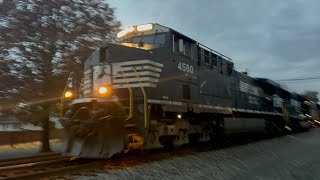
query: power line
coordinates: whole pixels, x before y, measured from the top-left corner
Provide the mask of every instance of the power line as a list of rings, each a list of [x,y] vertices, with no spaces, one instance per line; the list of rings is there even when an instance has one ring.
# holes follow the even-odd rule
[[[299,78],[286,79],[276,80],[279,81],[291,82],[294,81],[299,81],[314,80],[320,80],[320,76],[318,77],[313,77]]]

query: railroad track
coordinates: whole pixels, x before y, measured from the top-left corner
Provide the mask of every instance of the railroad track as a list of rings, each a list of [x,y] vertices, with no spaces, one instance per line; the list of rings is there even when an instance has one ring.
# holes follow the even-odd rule
[[[108,160],[86,160],[76,159],[64,156],[58,153],[49,153],[31,156],[10,159],[4,160],[0,160],[0,179],[35,179],[51,177],[60,177],[64,175],[70,175],[74,173],[87,171],[95,169],[101,169],[108,171],[137,166],[156,161],[179,156],[183,156],[201,152],[203,152],[225,148],[258,141],[261,140],[270,140],[267,138],[263,138],[259,137],[251,139],[244,137],[231,140],[226,139],[224,143],[219,145],[215,145],[208,142],[202,143],[189,147],[188,145],[176,148],[169,152],[162,149],[156,149],[120,155]]]
[[[34,179],[45,178],[55,176],[59,176],[72,173],[85,171],[90,170],[101,167],[101,162],[95,161],[85,161],[76,159],[69,157],[63,156],[58,153],[45,153],[45,154],[16,158],[4,160],[0,160],[0,179],[9,179],[7,180],[22,179],[24,180],[29,179]]]

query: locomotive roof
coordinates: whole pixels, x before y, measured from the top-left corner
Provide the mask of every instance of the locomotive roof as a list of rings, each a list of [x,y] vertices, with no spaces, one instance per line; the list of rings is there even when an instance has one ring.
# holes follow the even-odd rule
[[[224,55],[204,45],[191,38],[190,37],[183,34],[171,28],[155,23],[153,23],[153,24],[166,28],[170,29],[170,30],[176,34],[178,34],[178,35],[183,37],[183,38],[188,40],[189,41],[193,43],[196,43],[197,44],[203,48],[207,49],[209,51],[213,52],[218,55],[224,57],[224,58],[232,63],[233,63],[233,60],[231,58]]]
[[[152,33],[163,32],[168,32],[170,31],[188,41],[192,43],[194,43],[198,45],[202,48],[206,50],[214,53],[224,58],[226,60],[231,62],[229,63],[233,63],[233,60],[230,58],[208,47],[185,35],[171,28],[161,25],[157,23],[146,23],[148,24],[134,25],[130,26],[119,32],[117,36],[118,36],[119,39],[130,37],[131,37],[130,32],[137,32],[139,33],[137,29],[138,29],[138,26],[145,26],[150,25],[149,29],[145,31],[144,30],[140,32],[141,33],[145,35]],[[118,35],[122,32],[124,32],[124,34]]]
[[[197,43],[197,41],[179,32],[173,29],[159,24],[155,23],[156,24],[158,25],[169,29],[176,34],[179,34],[177,35],[184,37],[182,38],[187,39],[192,42]]]
[[[119,37],[123,35],[124,38],[125,35],[126,37],[129,36],[130,38],[130,32],[134,32],[132,31],[139,32],[137,31],[133,30],[138,28],[138,26],[148,25],[152,25],[149,30],[143,31],[141,31],[145,34],[148,34],[149,31],[153,30],[153,33],[162,32],[167,32],[171,31],[178,35],[183,37],[183,38],[187,39],[192,42],[196,43],[198,41],[196,41],[189,37],[169,27],[161,25],[157,23],[146,23],[148,24],[135,25],[129,26],[123,30],[122,31],[128,30],[127,34],[117,35],[119,36],[117,37],[121,39],[122,37]],[[132,29],[132,30],[130,29],[131,27]]]

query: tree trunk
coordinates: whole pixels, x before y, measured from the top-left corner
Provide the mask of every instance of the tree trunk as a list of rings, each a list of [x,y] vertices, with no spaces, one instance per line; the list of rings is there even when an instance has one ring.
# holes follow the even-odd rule
[[[48,110],[45,110],[45,114],[41,120],[42,122],[41,121],[42,126],[41,137],[41,142],[42,146],[41,147],[40,152],[51,152],[50,144],[49,139],[50,141],[50,131],[49,118],[49,114]]]

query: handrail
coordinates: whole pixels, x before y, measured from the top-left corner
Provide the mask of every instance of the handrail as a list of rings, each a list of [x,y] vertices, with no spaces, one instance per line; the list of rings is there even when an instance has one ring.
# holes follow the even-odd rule
[[[64,93],[66,92],[68,84],[69,83],[71,78],[74,74],[74,72],[71,72],[68,77],[66,84],[65,83],[64,89],[61,96],[60,101],[60,111],[59,115],[60,119],[61,119],[63,115],[63,111],[64,97]]]
[[[84,82],[84,78],[82,78],[80,84],[79,89],[78,87],[78,92],[79,92],[78,96],[80,96],[80,91],[81,93],[81,97],[83,97],[83,90]]]
[[[144,98],[144,124],[146,129],[147,127],[147,96],[144,88],[141,83],[140,78],[138,73],[134,67],[132,67],[133,70],[136,74],[137,79],[138,77],[139,84],[143,94]]]
[[[126,77],[120,65],[118,63],[118,66],[122,75],[129,90],[130,97],[129,102],[129,115],[127,119],[125,120],[128,120],[132,118],[133,116],[133,94],[132,89],[128,82],[127,81]]]
[[[60,107],[59,118],[61,119],[63,115],[63,108],[64,98],[64,94],[66,90],[66,85],[61,96],[60,101]]]

